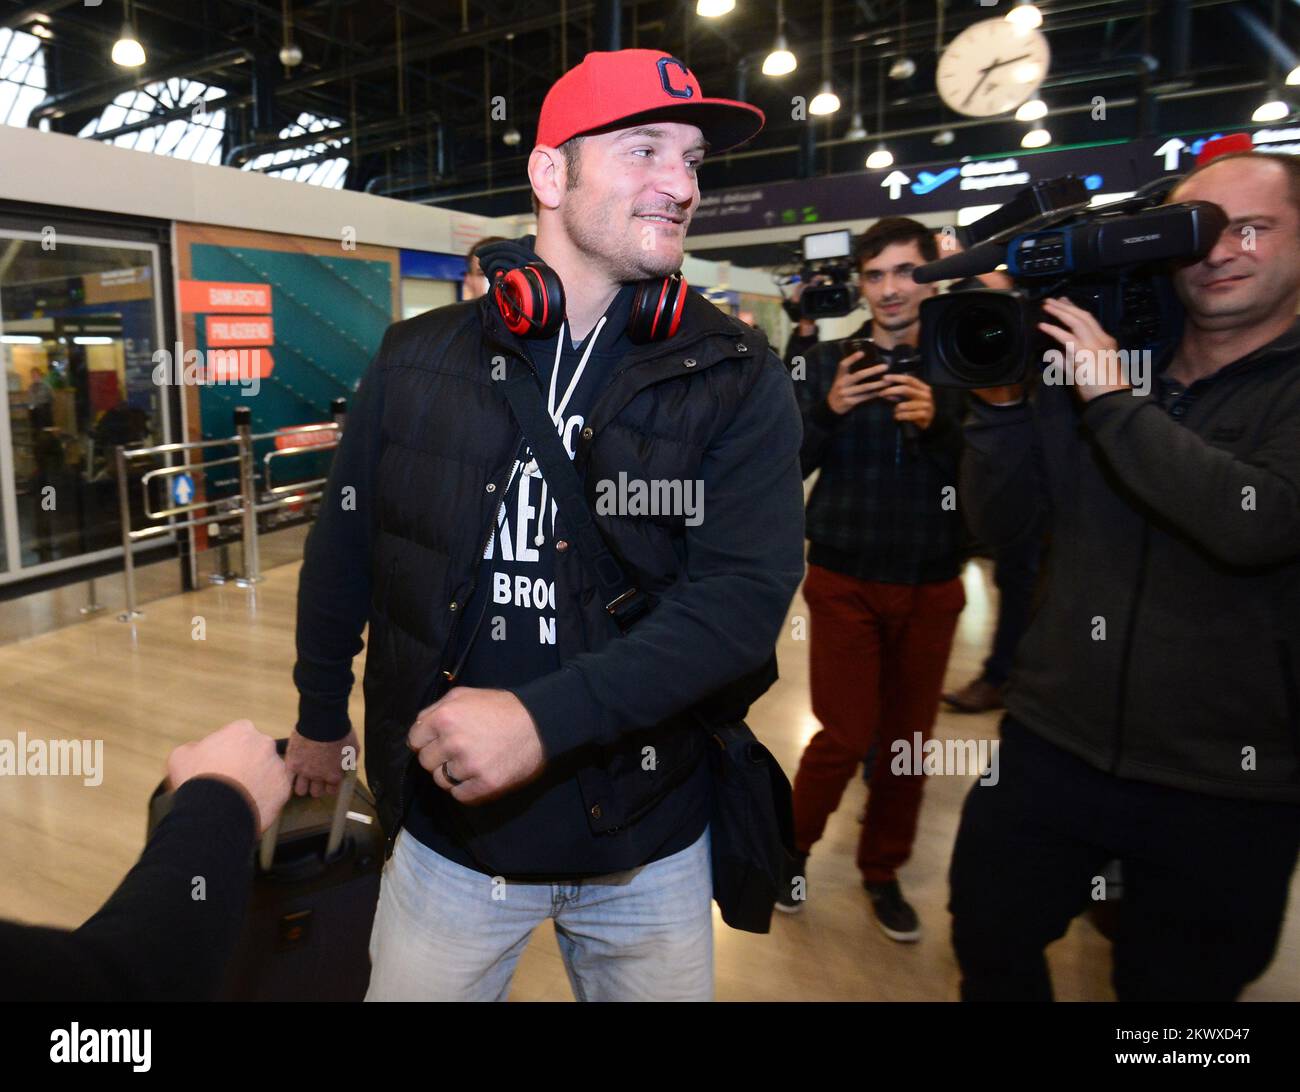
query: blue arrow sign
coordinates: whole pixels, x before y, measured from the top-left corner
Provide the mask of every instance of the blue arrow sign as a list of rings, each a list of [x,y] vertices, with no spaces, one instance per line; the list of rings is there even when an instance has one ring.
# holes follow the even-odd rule
[[[173,504],[182,506],[188,504],[194,495],[194,487],[192,478],[189,474],[183,473],[172,477],[170,483],[170,491]]]

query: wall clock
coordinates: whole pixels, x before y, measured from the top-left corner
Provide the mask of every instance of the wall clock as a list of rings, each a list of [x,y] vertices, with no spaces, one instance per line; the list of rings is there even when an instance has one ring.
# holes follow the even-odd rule
[[[1001,18],[992,18],[968,26],[950,43],[941,56],[936,70],[936,87],[943,101],[957,113],[973,117],[988,117],[1013,110],[1033,96],[1047,75],[1051,54],[1045,37],[1038,28],[1024,28]]]

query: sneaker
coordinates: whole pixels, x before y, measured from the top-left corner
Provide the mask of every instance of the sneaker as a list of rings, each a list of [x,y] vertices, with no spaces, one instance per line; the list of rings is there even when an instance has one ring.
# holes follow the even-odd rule
[[[1004,708],[1002,688],[981,677],[971,681],[961,689],[953,693],[944,693],[943,700],[960,712],[975,714]]]
[[[806,898],[806,888],[807,884],[805,872],[808,853],[797,853],[790,863],[774,908],[788,914],[802,911]]]
[[[915,942],[920,938],[921,932],[918,917],[911,905],[903,897],[897,879],[884,883],[869,883],[864,881],[864,887],[871,899],[877,924],[885,935],[898,942]]]

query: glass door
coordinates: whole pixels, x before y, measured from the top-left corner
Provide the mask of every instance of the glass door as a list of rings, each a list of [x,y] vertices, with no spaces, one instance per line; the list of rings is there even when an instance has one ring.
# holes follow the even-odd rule
[[[66,236],[47,226],[40,234],[0,230],[0,353],[9,401],[0,419],[0,583],[121,553],[121,534],[114,446],[160,444],[168,434],[166,387],[153,383],[153,356],[162,339],[158,249],[156,244]],[[130,488],[133,527],[145,524],[138,487]]]

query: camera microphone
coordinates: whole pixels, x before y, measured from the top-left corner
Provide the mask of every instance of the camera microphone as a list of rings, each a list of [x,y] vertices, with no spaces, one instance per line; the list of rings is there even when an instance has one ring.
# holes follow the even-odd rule
[[[919,355],[915,347],[906,343],[898,343],[890,350],[881,350],[881,354],[886,360],[889,366],[888,371],[903,374],[911,374],[917,371],[920,361]],[[910,451],[914,449],[921,431],[913,421],[897,422],[904,444]]]
[[[985,242],[951,256],[927,263],[913,270],[913,279],[918,283],[925,284],[948,279],[959,279],[993,271],[1005,261],[1006,244]]]

